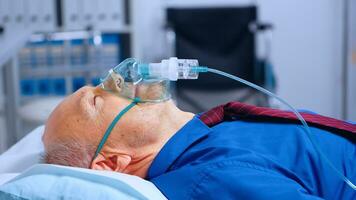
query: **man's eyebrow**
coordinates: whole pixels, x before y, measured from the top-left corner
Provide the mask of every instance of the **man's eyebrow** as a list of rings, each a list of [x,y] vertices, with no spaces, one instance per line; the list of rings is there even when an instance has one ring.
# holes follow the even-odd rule
[[[85,94],[81,95],[79,102],[79,112],[83,112],[81,113],[89,117],[93,117],[95,113],[95,106],[94,106],[92,101],[95,96],[95,94],[93,94],[83,93]]]

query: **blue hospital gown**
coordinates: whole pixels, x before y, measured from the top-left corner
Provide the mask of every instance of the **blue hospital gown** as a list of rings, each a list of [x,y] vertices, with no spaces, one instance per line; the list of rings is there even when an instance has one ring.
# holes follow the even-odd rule
[[[149,169],[147,179],[154,183],[168,199],[246,199],[250,200],[281,199],[291,200],[296,199],[356,199],[356,192],[347,186],[318,155],[308,139],[306,134],[300,125],[281,123],[265,123],[249,121],[236,121],[224,122],[209,128],[196,116],[180,130],[166,143],[153,162]],[[355,142],[326,131],[311,127],[312,133],[322,150],[334,165],[352,181],[356,182],[356,147]]]

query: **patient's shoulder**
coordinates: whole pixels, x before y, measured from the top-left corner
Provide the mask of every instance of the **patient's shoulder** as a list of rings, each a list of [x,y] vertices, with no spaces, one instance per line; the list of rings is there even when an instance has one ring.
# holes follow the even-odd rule
[[[283,198],[302,199],[307,196],[311,199],[319,199],[319,195],[306,185],[301,184],[301,182],[296,181],[294,177],[289,174],[280,173],[279,171],[254,163],[243,162],[234,160],[227,161],[211,164],[202,168],[202,172],[196,177],[195,184],[191,186],[191,189],[189,195],[191,199],[216,199],[217,196],[220,199],[285,199]]]

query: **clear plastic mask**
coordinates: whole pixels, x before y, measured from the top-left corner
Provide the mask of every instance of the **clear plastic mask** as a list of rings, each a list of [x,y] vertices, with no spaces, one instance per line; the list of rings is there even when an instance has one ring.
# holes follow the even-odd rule
[[[170,99],[170,89],[169,80],[161,79],[154,79],[146,77],[141,76],[138,69],[140,64],[136,59],[130,58],[125,60],[115,67],[111,69],[108,73],[101,81],[100,87],[105,90],[119,96],[131,99],[139,98],[141,102],[160,102],[165,101]]]

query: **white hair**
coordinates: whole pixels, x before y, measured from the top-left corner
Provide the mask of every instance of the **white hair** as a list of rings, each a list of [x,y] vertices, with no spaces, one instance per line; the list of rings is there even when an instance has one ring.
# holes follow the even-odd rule
[[[87,144],[83,144],[83,142],[80,142],[73,139],[73,140],[65,142],[58,142],[51,145],[54,145],[48,148],[43,156],[43,162],[49,164],[54,164],[68,166],[86,168],[90,168],[91,163],[95,153],[96,147],[93,145]]]

